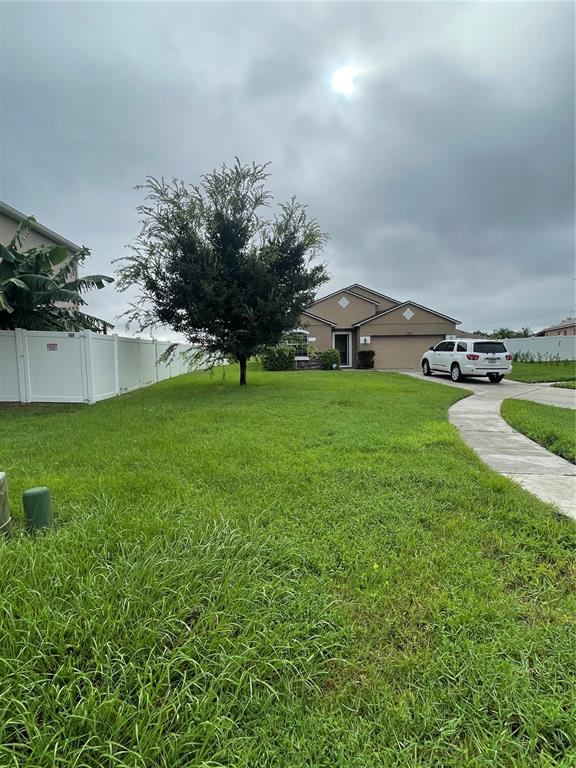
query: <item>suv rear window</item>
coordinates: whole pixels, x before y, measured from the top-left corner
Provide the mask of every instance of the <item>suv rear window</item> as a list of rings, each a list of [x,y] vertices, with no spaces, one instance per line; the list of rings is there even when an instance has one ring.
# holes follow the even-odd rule
[[[481,353],[504,353],[508,351],[505,346],[502,342],[492,341],[486,341],[484,342],[475,342],[473,346],[474,346],[474,352]]]

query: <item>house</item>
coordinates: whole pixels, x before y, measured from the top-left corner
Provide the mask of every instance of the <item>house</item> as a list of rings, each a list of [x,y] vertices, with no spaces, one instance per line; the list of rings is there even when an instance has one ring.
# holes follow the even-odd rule
[[[375,353],[374,368],[385,369],[412,368],[419,367],[421,356],[426,349],[449,336],[457,335],[456,326],[459,321],[412,301],[402,302],[356,283],[316,300],[300,316],[300,327],[308,333],[307,342],[321,351],[333,347],[340,351],[342,367],[357,368],[357,351],[372,349]]]
[[[36,222],[32,224],[32,228],[23,245],[24,249],[46,245],[63,245],[73,254],[78,252],[81,247],[39,223]],[[0,200],[0,243],[4,245],[8,245],[12,239],[20,222],[28,216],[5,203]],[[77,274],[70,279],[75,279],[79,276]]]
[[[537,336],[576,336],[576,317],[568,317],[560,323],[543,329],[535,335]]]

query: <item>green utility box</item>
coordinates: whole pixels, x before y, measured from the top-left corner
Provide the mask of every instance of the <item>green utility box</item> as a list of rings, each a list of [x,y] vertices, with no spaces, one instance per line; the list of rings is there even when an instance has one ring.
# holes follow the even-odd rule
[[[51,506],[50,493],[48,487],[39,487],[26,490],[23,494],[23,503],[25,516],[26,526],[29,532],[33,532],[53,527],[53,519]]]

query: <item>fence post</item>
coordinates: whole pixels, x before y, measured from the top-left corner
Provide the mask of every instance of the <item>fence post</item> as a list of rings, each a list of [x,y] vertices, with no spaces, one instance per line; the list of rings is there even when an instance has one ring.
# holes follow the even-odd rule
[[[138,349],[138,361],[139,383],[139,387],[137,388],[142,388],[142,349],[141,351],[142,344],[142,340],[139,336],[137,345]]]
[[[14,330],[15,336],[17,371],[20,402],[25,403],[31,402],[28,353],[27,335],[24,329],[18,328]]]
[[[84,352],[86,364],[86,401],[91,404],[95,404],[95,389],[91,337],[91,331],[83,331],[81,334],[81,343],[84,347]]]
[[[120,388],[119,365],[119,343],[118,334],[113,334],[114,344],[114,362],[115,384],[115,391],[116,395],[120,395]]]
[[[12,531],[12,522],[9,509],[8,496],[8,483],[6,474],[4,472],[0,472],[0,540],[2,536],[9,537]]]

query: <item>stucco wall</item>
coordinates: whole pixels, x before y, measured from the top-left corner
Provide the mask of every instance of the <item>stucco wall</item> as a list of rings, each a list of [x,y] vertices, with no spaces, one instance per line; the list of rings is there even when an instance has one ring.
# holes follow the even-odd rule
[[[18,222],[0,211],[0,242],[4,245],[8,245],[12,239],[18,226]],[[34,247],[49,245],[49,246],[62,244],[39,232],[32,230],[22,244],[21,250],[27,250]],[[59,303],[59,306],[67,306],[67,304]]]
[[[300,327],[305,329],[308,331],[308,335],[315,338],[315,341],[310,342],[311,345],[315,347],[320,351],[330,348],[332,345],[331,326],[321,322],[312,320],[303,314],[300,318]]]
[[[362,324],[359,329],[359,336],[378,336],[427,335],[442,336],[455,334],[455,323],[444,319],[433,313],[411,305],[401,307],[369,322]],[[413,315],[408,321],[402,314],[409,308]]]
[[[368,289],[361,286],[354,285],[350,288],[353,293],[378,302],[376,309],[379,312],[389,309],[400,302],[389,299],[387,299],[376,294]]]
[[[347,291],[342,291],[332,297],[316,302],[309,307],[309,311],[314,314],[337,324],[338,328],[349,328],[355,323],[367,317],[375,314],[377,305],[370,301],[363,298],[356,297]],[[349,303],[344,308],[338,303],[344,296]]]
[[[16,231],[18,223],[0,211],[0,243],[7,245],[12,239]],[[31,231],[23,245],[24,249],[46,245],[55,245],[59,243],[35,231]]]
[[[548,331],[547,330],[544,334],[545,337],[554,336],[572,336],[576,335],[576,326],[568,326],[565,328]]]

